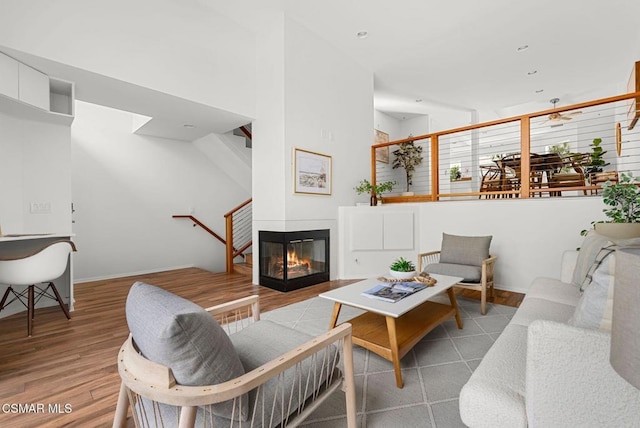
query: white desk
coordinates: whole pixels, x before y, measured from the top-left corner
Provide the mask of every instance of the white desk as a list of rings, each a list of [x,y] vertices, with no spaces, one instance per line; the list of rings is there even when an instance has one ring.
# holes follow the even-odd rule
[[[72,234],[53,234],[9,234],[0,236],[0,258],[13,258],[25,256],[33,253],[43,248],[48,244],[60,240],[72,240]],[[63,299],[68,305],[70,311],[74,310],[72,263],[73,258],[71,253],[66,270],[62,276],[54,281],[55,284]],[[19,302],[14,302],[0,312],[0,318],[8,316],[26,310]],[[43,307],[57,305],[56,301],[48,299],[44,299],[35,307]]]

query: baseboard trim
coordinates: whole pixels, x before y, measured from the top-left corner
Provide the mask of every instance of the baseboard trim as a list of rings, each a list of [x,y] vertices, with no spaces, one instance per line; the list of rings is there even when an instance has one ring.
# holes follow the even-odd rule
[[[74,284],[79,284],[89,282],[120,278],[132,276],[136,276],[155,273],[176,270],[197,267],[194,265],[184,265],[182,266],[164,267],[160,268],[131,272],[109,275],[78,279],[74,279]]]

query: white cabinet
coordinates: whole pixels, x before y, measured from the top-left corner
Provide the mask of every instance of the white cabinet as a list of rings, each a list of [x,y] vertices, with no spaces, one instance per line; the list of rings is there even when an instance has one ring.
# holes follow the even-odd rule
[[[339,250],[338,275],[340,279],[349,279],[369,277],[384,274],[393,260],[401,256],[416,263],[418,228],[417,222],[419,207],[412,204],[404,205],[385,205],[375,207],[339,207]]]
[[[10,57],[0,53],[0,94],[17,99],[19,96],[19,87],[18,83],[19,69],[19,62]]]
[[[49,94],[49,77],[45,74],[21,63],[19,65],[19,100],[26,103],[48,111],[50,107]]]
[[[72,123],[74,116],[74,84],[60,79],[52,78],[47,75],[0,52],[0,113],[6,114],[25,119],[67,125]]]

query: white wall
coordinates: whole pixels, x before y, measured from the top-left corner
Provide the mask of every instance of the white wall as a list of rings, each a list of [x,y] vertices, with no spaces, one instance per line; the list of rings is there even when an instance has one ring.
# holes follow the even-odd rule
[[[3,163],[0,169],[0,222],[4,234],[25,233],[52,233],[69,234],[71,230],[71,215],[70,130],[68,126],[50,124],[20,119],[0,113],[0,152]],[[30,213],[30,206],[32,202],[49,204],[51,213]]]
[[[417,253],[440,249],[442,233],[473,236],[492,235],[491,253],[498,256],[495,273],[496,288],[520,292],[526,292],[533,278],[540,276],[559,278],[561,257],[564,250],[574,250],[581,245],[580,231],[591,227],[591,221],[604,219],[602,197],[566,198],[544,198],[492,200],[457,201],[431,203],[386,205],[379,207],[343,207],[341,219],[340,265],[340,279],[360,278],[379,275],[385,271],[393,259],[401,255],[416,262]],[[362,210],[380,210],[392,212],[417,212],[418,218],[415,225],[407,224],[415,235],[415,250],[385,251],[356,251],[351,247],[353,228],[349,219]]]
[[[429,133],[430,125],[430,120],[428,115],[424,115],[404,120],[400,122],[400,131],[401,135],[400,139],[407,138],[411,135],[411,136],[415,136],[424,135]]]
[[[397,140],[406,137],[401,133],[400,126],[400,121],[397,119],[383,112],[377,111],[379,110],[374,110],[374,125],[375,129],[379,130],[388,134],[389,136],[389,141]]]
[[[331,232],[331,277],[337,276],[337,214],[339,205],[354,205],[357,196],[353,188],[361,179],[370,177],[370,151],[373,129],[373,75],[298,23],[286,17],[280,17],[264,28],[258,36],[258,87],[256,120],[253,124],[254,143],[253,147],[254,239],[257,243],[257,230],[292,230],[328,228]],[[293,194],[292,154],[295,147],[332,156],[332,194],[328,196]],[[258,264],[254,268],[254,282],[257,282]],[[259,250],[254,247],[254,255]]]
[[[150,0],[94,2],[79,0],[61,0],[53,2],[46,0],[3,0],[0,16],[0,45],[81,69],[93,72],[250,117],[254,117],[255,101],[255,41],[254,34],[225,17],[214,13],[206,6],[195,1]],[[81,99],[82,88],[76,88]]]
[[[143,272],[157,271],[192,265],[215,271],[223,271],[225,262],[224,246],[200,228],[194,228],[188,220],[171,219],[173,214],[190,214],[191,210],[196,217],[220,235],[224,234],[224,213],[249,198],[250,194],[217,168],[193,145],[186,142],[131,134],[132,114],[82,102],[76,102],[76,118],[71,129],[73,198],[75,210],[73,230],[78,248],[74,264],[76,282]]]

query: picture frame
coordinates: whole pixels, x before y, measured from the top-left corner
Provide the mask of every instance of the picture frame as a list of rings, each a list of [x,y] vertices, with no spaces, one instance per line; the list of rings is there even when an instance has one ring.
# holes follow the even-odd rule
[[[293,161],[294,159],[294,193],[301,194],[324,195],[331,195],[332,191],[332,157],[327,155],[298,148],[294,148]]]
[[[376,148],[376,161],[383,163],[389,163],[389,146],[384,147],[380,147]],[[389,143],[389,135],[386,133],[376,129],[374,129],[374,144]]]

